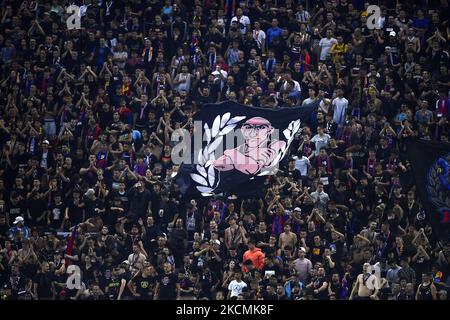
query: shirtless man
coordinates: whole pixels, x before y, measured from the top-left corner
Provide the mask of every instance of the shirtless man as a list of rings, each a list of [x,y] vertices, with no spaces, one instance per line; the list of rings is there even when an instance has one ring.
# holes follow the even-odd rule
[[[268,140],[274,129],[269,121],[260,117],[253,117],[245,122],[242,126],[241,131],[244,138],[244,143],[236,148],[225,150],[223,155],[212,163],[218,171],[229,171],[235,169],[249,175],[255,175],[263,169],[273,166],[273,161],[281,150],[285,147],[286,143],[282,141],[269,142]]]
[[[350,296],[350,300],[354,299],[355,300],[377,300],[378,288],[379,288],[377,279],[375,275],[369,272],[370,263],[364,263],[363,268],[363,273],[358,275],[357,279]],[[357,292],[357,295],[354,294]]]
[[[242,225],[242,223],[237,224],[236,218],[233,214],[229,219],[229,227],[225,229],[225,234],[224,232],[225,240],[225,244],[228,250],[229,249],[233,247],[237,247],[247,242],[246,233],[245,229]]]
[[[296,247],[297,241],[297,237],[295,233],[291,232],[291,227],[289,224],[285,224],[284,228],[284,232],[280,234],[279,241],[279,246],[283,251],[286,246],[290,246],[294,250]]]

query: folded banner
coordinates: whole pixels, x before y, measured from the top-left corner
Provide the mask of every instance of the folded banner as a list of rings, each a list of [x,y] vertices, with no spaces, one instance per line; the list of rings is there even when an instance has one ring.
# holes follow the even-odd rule
[[[427,141],[410,138],[407,143],[407,150],[410,162],[413,170],[416,183],[416,187],[429,220],[438,239],[445,242],[450,241],[450,150],[450,144],[444,144],[440,142]]]
[[[175,147],[171,158],[176,159],[174,154],[183,148],[183,157],[178,175],[176,179],[182,193],[194,196],[208,196],[220,194],[250,195],[260,192],[268,175],[272,175],[277,172],[279,163],[289,152],[289,147],[304,123],[309,123],[314,107],[298,107],[274,109],[251,107],[228,101],[221,103],[204,105],[194,118],[194,130],[192,135],[188,137],[184,136],[182,147]]]

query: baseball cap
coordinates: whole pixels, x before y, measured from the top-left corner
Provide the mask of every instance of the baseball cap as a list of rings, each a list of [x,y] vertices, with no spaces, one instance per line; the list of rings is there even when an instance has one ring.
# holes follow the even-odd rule
[[[213,239],[213,244],[220,245],[221,244],[219,240],[215,239],[214,241]]]
[[[296,211],[301,212],[301,208],[299,207],[295,207],[293,211],[295,212]]]
[[[306,249],[304,247],[300,247],[299,250],[305,253],[306,253]]]
[[[45,140],[41,143],[49,145],[50,144],[48,140]]]
[[[85,194],[85,196],[91,196],[95,194],[95,190],[91,188],[87,190]]]
[[[19,216],[17,217],[16,217],[14,222],[12,223],[14,224],[18,224],[19,222],[23,222],[24,220],[24,218],[20,216]]]

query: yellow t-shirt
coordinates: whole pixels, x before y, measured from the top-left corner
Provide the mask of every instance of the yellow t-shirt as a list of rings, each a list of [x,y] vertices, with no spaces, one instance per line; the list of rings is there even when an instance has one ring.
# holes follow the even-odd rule
[[[348,51],[348,45],[344,43],[340,43],[342,44],[333,44],[331,50],[333,53],[333,59],[332,59],[334,63],[339,62],[341,61],[342,55]]]

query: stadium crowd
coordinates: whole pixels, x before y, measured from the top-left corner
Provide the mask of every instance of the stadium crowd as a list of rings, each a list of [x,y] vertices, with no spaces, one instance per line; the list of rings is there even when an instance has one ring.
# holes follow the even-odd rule
[[[22,1],[2,0],[0,15],[0,299],[110,300],[129,299],[347,300],[352,299],[391,300],[447,300],[450,281],[450,247],[436,238],[419,201],[404,143],[408,137],[448,142],[450,127],[450,81],[448,1],[379,1],[380,17],[374,20],[366,10],[370,3],[358,0],[314,1],[278,0],[245,1],[177,0]],[[171,162],[171,133],[178,128],[192,129],[194,115],[204,104],[229,100],[270,109],[315,104],[312,122],[297,135],[277,175],[267,178],[262,199],[245,199],[230,195],[194,199],[183,197],[175,181],[179,166]],[[68,30],[66,7],[71,3],[81,6],[81,29]]]

